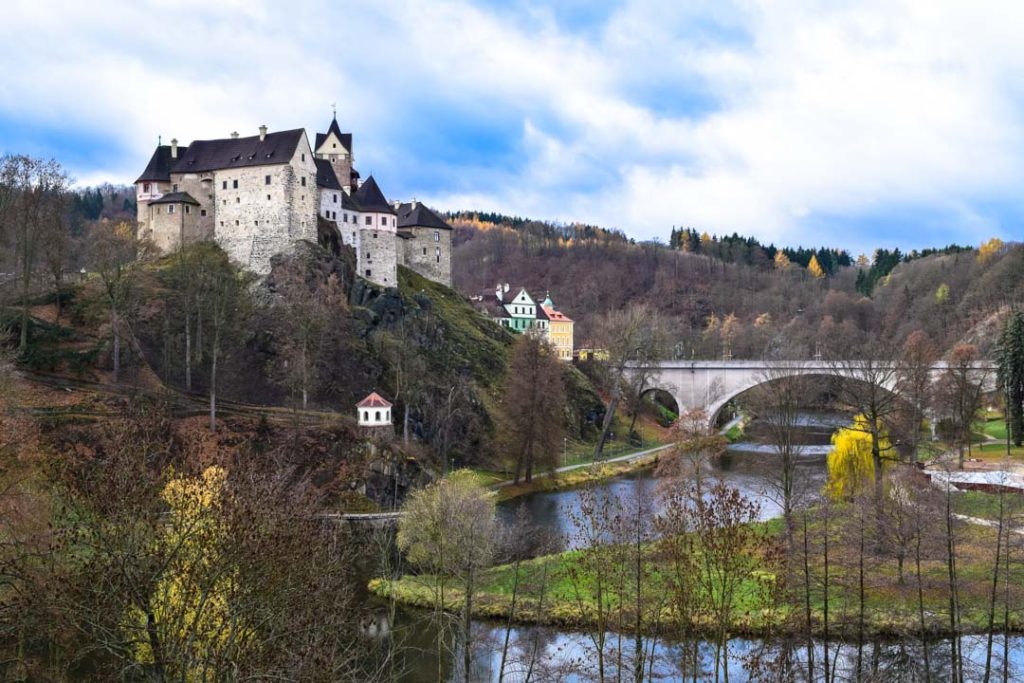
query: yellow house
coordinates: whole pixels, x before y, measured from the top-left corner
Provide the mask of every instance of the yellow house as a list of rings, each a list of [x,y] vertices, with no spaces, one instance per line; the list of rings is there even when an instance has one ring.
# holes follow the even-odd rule
[[[555,349],[559,359],[572,362],[574,346],[574,323],[572,319],[555,309],[551,299],[548,295],[538,310],[538,317],[546,317],[549,322],[546,332],[549,341]]]

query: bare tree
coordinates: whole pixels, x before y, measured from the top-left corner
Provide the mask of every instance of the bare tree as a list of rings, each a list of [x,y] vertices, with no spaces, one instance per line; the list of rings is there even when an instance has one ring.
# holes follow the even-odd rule
[[[514,482],[518,483],[523,474],[527,483],[531,482],[535,467],[553,467],[557,461],[558,450],[562,443],[565,426],[565,393],[562,376],[563,366],[552,347],[538,335],[524,334],[516,340],[504,385],[499,425],[499,441],[514,461]]]
[[[928,335],[923,330],[915,330],[905,341],[899,361],[899,390],[909,405],[909,417],[906,431],[909,440],[910,458],[912,463],[917,463],[920,438],[925,412],[930,403],[932,391],[932,369],[940,355]]]
[[[4,189],[0,190],[0,220],[14,244],[17,270],[19,274],[21,310],[19,352],[24,354],[29,342],[29,308],[35,272],[38,261],[40,244],[44,238],[47,222],[53,211],[54,202],[62,203],[69,181],[67,174],[55,160],[46,161],[22,155],[16,155],[0,158],[0,184]]]
[[[90,234],[89,239],[91,247],[91,265],[99,276],[102,285],[104,297],[109,310],[112,341],[113,382],[118,382],[120,377],[122,339],[126,331],[127,322],[126,317],[134,291],[133,269],[136,255],[134,239],[130,226],[126,223],[117,224],[97,224]]]
[[[598,364],[601,383],[611,398],[605,413],[594,455],[596,461],[601,459],[618,405],[627,387],[627,382],[631,365],[639,366],[656,364],[667,355],[667,346],[663,327],[660,316],[654,309],[643,304],[610,312],[599,321],[597,337],[601,346],[602,356]]]
[[[940,379],[936,395],[936,400],[941,410],[950,417],[955,442],[958,448],[958,468],[963,469],[966,455],[970,457],[972,450],[973,430],[983,405],[984,397],[984,375],[986,371],[975,367],[978,356],[977,348],[973,345],[959,344],[951,351],[947,368]]]

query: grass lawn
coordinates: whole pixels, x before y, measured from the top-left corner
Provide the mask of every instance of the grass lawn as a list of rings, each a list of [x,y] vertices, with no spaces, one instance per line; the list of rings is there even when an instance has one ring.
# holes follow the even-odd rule
[[[594,607],[586,590],[582,600],[578,597],[572,569],[578,566],[582,551],[570,551],[526,561],[519,568],[520,591],[514,621],[578,627],[594,622]],[[867,559],[865,613],[869,634],[895,635],[918,631],[917,585],[914,576],[913,556],[905,557],[904,582],[900,584],[895,556],[888,554],[875,556],[869,552]],[[992,570],[995,529],[966,523],[957,529],[958,576],[963,629],[976,632],[985,629]],[[738,606],[730,631],[735,634],[753,634],[802,629],[802,595],[798,591],[778,601],[769,601],[767,587],[775,575],[767,567],[744,577],[738,591]],[[855,629],[857,609],[857,563],[852,544],[835,535],[830,572],[829,627],[834,634]],[[941,633],[948,627],[947,567],[938,541],[922,561],[923,589],[927,627],[932,633]],[[474,612],[478,617],[508,618],[516,570],[509,564],[488,569],[479,579],[480,592],[474,597]],[[657,542],[646,546],[650,552],[644,586],[651,602],[644,620],[650,625],[657,616],[664,630],[679,625],[680,616],[658,600],[671,592],[664,571],[669,568],[656,559]],[[407,576],[393,583],[373,581],[370,590],[384,597],[392,592],[400,603],[427,608],[433,607],[435,599],[434,576]],[[990,518],[997,510],[996,496],[982,493],[958,494],[955,504],[958,513]],[[1011,569],[1011,599],[1019,602],[1024,596],[1024,564],[1019,561]],[[446,585],[445,609],[460,610],[464,594],[457,582]],[[766,536],[780,537],[784,530],[780,519],[758,525]],[[708,629],[707,615],[700,611],[685,616],[696,630]],[[819,591],[812,596],[813,617],[820,629],[824,605]],[[547,575],[547,590],[542,607],[534,590]],[[820,555],[812,558],[812,572],[820,578],[822,570]],[[1023,625],[1018,612],[1009,626],[1018,631]],[[820,535],[820,522],[812,523],[811,535]],[[630,608],[624,604],[626,623],[631,623]],[[845,515],[838,510],[836,520]]]

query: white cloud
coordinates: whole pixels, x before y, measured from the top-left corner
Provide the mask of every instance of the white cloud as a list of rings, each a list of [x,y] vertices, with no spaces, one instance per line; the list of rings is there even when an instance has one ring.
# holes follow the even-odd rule
[[[935,1],[678,3],[671,0],[631,0],[610,14],[598,31],[575,32],[543,8],[526,12],[479,7],[466,0],[410,0],[376,4],[315,2],[176,2],[92,3],[14,1],[0,26],[0,117],[95,135],[114,145],[100,167],[73,169],[81,179],[131,179],[147,158],[158,133],[184,141],[253,130],[259,125],[323,127],[331,100],[356,134],[359,166],[404,177],[402,191],[455,209],[474,206],[528,215],[617,226],[638,237],[664,236],[672,224],[755,234],[765,240],[870,246],[872,236],[821,233],[828,216],[884,215],[888,207],[913,208],[948,217],[952,233],[971,240],[1010,230],[985,206],[1013,201],[1024,176],[1021,118],[1024,6]],[[468,167],[451,189],[428,197],[415,183],[433,172],[431,159],[395,141],[422,109],[453,112],[463,119],[498,117],[516,122],[515,168]],[[927,235],[907,236],[913,247],[930,241]],[[14,148],[18,140],[0,140],[0,148]]]

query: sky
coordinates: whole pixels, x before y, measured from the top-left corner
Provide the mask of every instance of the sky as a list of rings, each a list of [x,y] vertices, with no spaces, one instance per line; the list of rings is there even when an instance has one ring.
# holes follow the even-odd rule
[[[955,243],[974,245],[992,236],[1020,241],[1024,232],[1024,3],[938,0],[788,1],[627,0],[619,3],[443,0],[352,1],[170,0],[106,1],[5,0],[0,30],[0,150],[60,159],[80,184],[132,182],[144,168],[158,139],[188,141],[256,133],[258,126],[325,132],[335,103],[340,126],[354,134],[354,160],[364,178],[372,173],[390,199],[421,199],[439,210],[469,209],[618,228],[633,238],[666,240],[673,225],[721,234],[737,232],[780,245],[835,246],[870,254],[875,247],[911,249]]]

